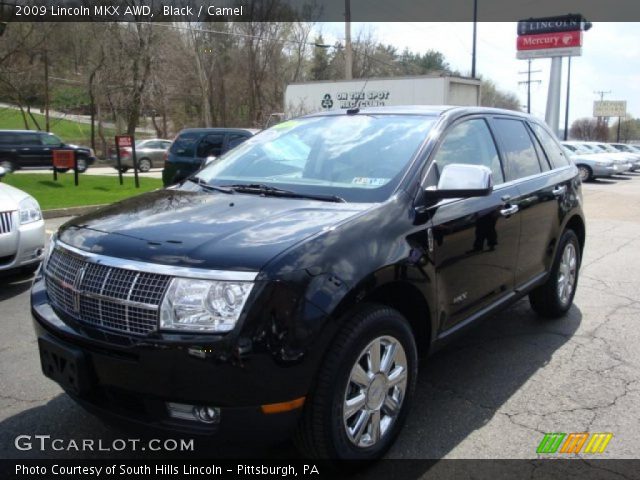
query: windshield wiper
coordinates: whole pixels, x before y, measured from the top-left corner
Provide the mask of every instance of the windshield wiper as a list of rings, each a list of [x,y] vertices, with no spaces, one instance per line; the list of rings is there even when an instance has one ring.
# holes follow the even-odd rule
[[[228,194],[233,194],[234,190],[229,188],[221,187],[209,184],[205,180],[201,178],[196,176],[191,176],[187,180],[197,184],[207,190],[212,190],[217,191]]]
[[[287,190],[281,189],[264,184],[232,184],[230,185],[224,185],[218,188],[227,188],[237,192],[264,195],[265,196],[272,196],[290,198],[311,199],[315,200],[339,203],[346,203],[346,201],[341,197],[334,195],[312,194],[308,194]]]

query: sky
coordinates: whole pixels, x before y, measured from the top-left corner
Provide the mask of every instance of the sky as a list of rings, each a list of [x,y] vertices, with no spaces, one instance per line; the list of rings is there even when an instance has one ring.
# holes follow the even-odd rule
[[[640,23],[594,23],[593,27],[584,34],[582,56],[571,58],[571,89],[569,125],[577,118],[592,117],[594,100],[601,99],[594,91],[611,91],[604,96],[604,100],[627,100],[627,115],[640,116]],[[369,33],[380,42],[395,46],[401,51],[406,47],[415,52],[423,53],[430,49],[441,51],[452,68],[468,76],[471,70],[472,36],[472,22],[446,23],[426,23],[404,22],[400,23],[352,23],[352,39],[360,33]],[[522,105],[526,107],[526,85],[519,85],[519,81],[526,80],[526,74],[527,60],[516,60],[516,22],[478,22],[477,60],[476,67],[477,73],[496,82],[500,88],[517,94]],[[541,80],[541,84],[532,84],[531,113],[544,120],[551,59],[537,59],[532,62],[532,69],[541,71],[532,75],[532,80]],[[324,36],[325,43],[336,41],[344,42],[344,23],[323,23],[316,26]],[[563,59],[560,129],[564,126],[566,89],[567,59]]]

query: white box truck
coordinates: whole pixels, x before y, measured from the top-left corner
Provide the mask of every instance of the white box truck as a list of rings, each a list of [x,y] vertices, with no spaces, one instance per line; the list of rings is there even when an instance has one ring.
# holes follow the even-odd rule
[[[480,81],[475,79],[446,76],[413,76],[409,77],[375,78],[353,80],[319,81],[289,84],[286,89],[284,102],[286,118],[326,110],[344,110],[358,106],[362,108],[379,106],[410,105],[443,105],[476,106],[480,104]]]

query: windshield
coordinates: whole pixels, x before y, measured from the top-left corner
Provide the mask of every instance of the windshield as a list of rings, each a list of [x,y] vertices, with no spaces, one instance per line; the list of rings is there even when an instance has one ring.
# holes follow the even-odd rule
[[[175,155],[193,157],[195,154],[195,148],[197,141],[201,136],[201,134],[197,132],[183,132],[175,139],[170,149],[170,152]]]
[[[582,145],[574,144],[570,144],[572,145],[566,145],[564,146],[568,148],[577,154],[590,154],[594,153],[594,152]]]
[[[335,195],[352,202],[378,202],[387,199],[398,184],[405,169],[435,122],[435,117],[416,115],[378,115],[356,114],[349,115],[312,117],[288,121],[277,125],[255,136],[215,161],[197,174],[199,178],[213,185],[261,184],[288,190],[303,194],[326,195]]]

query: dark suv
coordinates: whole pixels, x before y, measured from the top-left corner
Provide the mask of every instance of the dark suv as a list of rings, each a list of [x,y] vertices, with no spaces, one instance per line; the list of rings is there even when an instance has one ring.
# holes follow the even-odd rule
[[[47,132],[24,130],[0,130],[0,166],[4,167],[6,171],[11,171],[26,168],[52,168],[52,150],[75,150],[78,154],[78,171],[83,172],[88,166],[93,164],[96,159],[93,151],[89,148],[66,144],[55,135]]]
[[[218,157],[245,141],[259,131],[252,129],[218,128],[192,128],[183,130],[178,135],[169,149],[165,162],[162,177],[165,186],[180,182],[184,180],[205,165],[207,158]]]
[[[532,308],[543,317],[562,317],[572,306],[585,239],[581,186],[577,172],[548,128],[532,117],[512,111],[455,107],[389,107],[312,115],[277,125],[223,156],[180,185],[138,196],[68,222],[60,228],[32,291],[32,307],[43,370],[81,404],[98,414],[191,433],[250,436],[292,432],[303,451],[315,457],[370,459],[379,457],[391,444],[405,420],[416,384],[418,351],[432,352],[465,327],[528,295]]]

